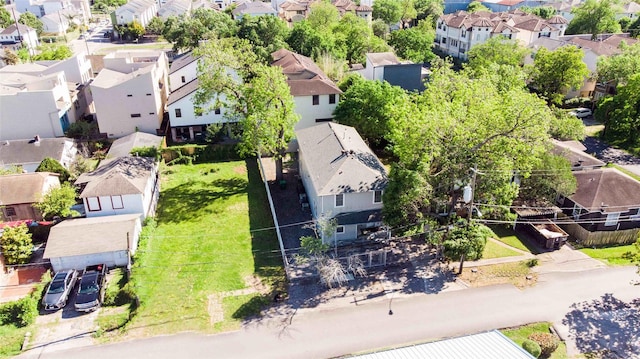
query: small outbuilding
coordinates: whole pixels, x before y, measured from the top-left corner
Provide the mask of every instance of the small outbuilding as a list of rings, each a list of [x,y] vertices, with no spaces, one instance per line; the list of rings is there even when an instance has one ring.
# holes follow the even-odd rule
[[[52,227],[49,236],[43,257],[50,260],[52,267],[55,272],[63,270],[74,269],[80,270],[90,265],[95,265],[103,263],[110,267],[121,267],[130,265],[131,254],[135,254],[141,229],[141,214],[128,214],[122,215],[72,219],[66,220]]]

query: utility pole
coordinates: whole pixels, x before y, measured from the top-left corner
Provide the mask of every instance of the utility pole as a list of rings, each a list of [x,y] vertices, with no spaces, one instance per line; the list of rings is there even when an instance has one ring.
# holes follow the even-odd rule
[[[473,211],[473,199],[474,201],[476,183],[477,175],[479,172],[477,168],[477,164],[473,164],[475,165],[470,169],[473,173],[472,178],[470,185],[465,186],[463,193],[463,198],[464,202],[468,204],[467,225],[467,230],[469,229],[471,222]],[[463,273],[462,272],[465,258],[465,253],[462,253],[460,259],[459,274]]]

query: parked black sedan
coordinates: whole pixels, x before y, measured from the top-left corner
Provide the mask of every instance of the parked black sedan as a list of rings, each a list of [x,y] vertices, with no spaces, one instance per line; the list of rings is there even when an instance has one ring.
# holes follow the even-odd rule
[[[45,293],[42,302],[44,309],[51,311],[58,310],[66,306],[68,297],[76,283],[78,276],[78,272],[72,269],[67,271],[61,271],[56,273]]]
[[[90,312],[99,308],[104,298],[106,280],[107,266],[103,264],[100,265],[88,266],[83,271],[79,287],[74,306],[77,311]]]

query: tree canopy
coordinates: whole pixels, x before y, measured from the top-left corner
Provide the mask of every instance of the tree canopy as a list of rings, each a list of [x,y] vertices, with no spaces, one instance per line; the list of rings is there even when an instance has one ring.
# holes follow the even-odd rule
[[[72,57],[73,53],[67,44],[61,44],[57,45],[43,47],[42,51],[38,54],[32,57],[34,61],[45,60],[63,60]]]
[[[64,183],[58,188],[54,188],[42,196],[41,201],[34,204],[33,206],[40,210],[44,218],[49,220],[58,217],[64,218],[77,214],[71,208],[76,202],[76,193],[74,188],[68,183]]]
[[[42,34],[44,26],[37,17],[33,14],[29,12],[26,12],[21,14],[18,20],[19,23],[23,24],[32,28],[36,30],[38,37]]]
[[[4,29],[14,23],[13,19],[9,11],[3,6],[1,7],[0,8],[0,28]]]
[[[624,41],[621,45],[622,52],[611,56],[602,56],[598,58],[597,66],[598,80],[601,82],[605,82],[614,81],[620,84],[626,84],[631,76],[640,73],[640,43],[636,43],[632,45],[627,45]]]
[[[627,148],[634,148],[640,146],[640,72],[629,78],[627,84],[618,87],[618,92],[616,95],[603,98],[596,109],[595,118],[605,124],[603,136],[606,141],[615,145],[622,145]]]
[[[490,64],[507,65],[516,67],[523,66],[526,55],[531,51],[521,45],[516,41],[511,40],[498,36],[490,37],[486,42],[473,46],[468,52],[468,66],[475,71],[480,71],[488,68]]]
[[[374,19],[380,19],[389,25],[398,23],[400,21],[403,14],[402,2],[397,0],[376,0],[373,4],[373,11],[372,15]]]
[[[2,252],[8,264],[23,264],[28,263],[32,255],[32,239],[31,235],[28,231],[26,224],[24,223],[14,227],[5,227],[1,237],[0,238],[0,243],[2,250]]]
[[[619,33],[621,30],[620,25],[616,19],[616,11],[619,7],[619,0],[588,0],[572,10],[574,17],[569,24],[565,32],[567,35],[576,34],[591,34],[591,39],[596,40],[598,35],[602,33]]]
[[[470,3],[469,4],[466,11],[470,13],[473,13],[481,11],[486,11],[490,12],[491,10],[485,6],[479,1],[475,0]]]
[[[573,88],[580,88],[588,75],[589,71],[582,59],[584,57],[582,50],[572,45],[565,45],[551,52],[542,46],[535,55],[534,62],[534,68],[531,81],[531,86],[535,89],[550,102],[556,103],[560,103],[567,91]]]
[[[288,46],[285,41],[289,34],[289,29],[286,23],[279,18],[272,16],[265,15],[257,17],[249,16],[244,16],[239,24],[237,38],[248,40],[259,59],[265,63],[271,62],[271,53]]]
[[[174,50],[189,50],[197,48],[200,41],[204,40],[222,38],[233,36],[237,30],[237,24],[227,13],[210,10],[201,8],[194,11],[191,17],[177,17],[173,16],[166,19],[160,30],[163,37],[173,45]],[[158,30],[154,24],[154,31]]]
[[[392,32],[388,43],[394,48],[397,55],[404,59],[410,60],[416,63],[426,63],[431,61],[435,56],[432,51],[432,48],[435,37],[435,32],[429,21],[422,21],[418,26],[406,29],[397,30]]]
[[[70,175],[67,169],[61,165],[58,161],[49,157],[45,157],[41,162],[36,169],[35,172],[50,172],[59,174],[60,182],[67,182]]]

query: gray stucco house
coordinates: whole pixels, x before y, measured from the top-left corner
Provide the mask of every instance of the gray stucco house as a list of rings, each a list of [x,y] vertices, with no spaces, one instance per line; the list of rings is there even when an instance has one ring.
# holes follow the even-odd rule
[[[382,195],[388,181],[387,172],[378,158],[370,149],[353,127],[328,122],[314,127],[298,130],[296,134],[299,146],[299,154],[300,176],[308,196],[310,208],[314,218],[336,218],[338,226],[332,238],[323,238],[324,243],[349,242],[368,232],[377,230],[382,224],[381,214],[382,204]]]

